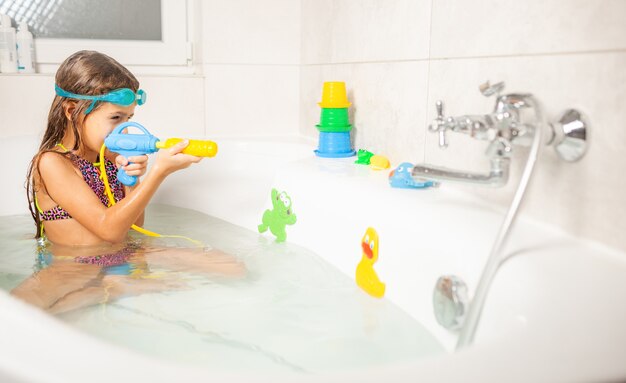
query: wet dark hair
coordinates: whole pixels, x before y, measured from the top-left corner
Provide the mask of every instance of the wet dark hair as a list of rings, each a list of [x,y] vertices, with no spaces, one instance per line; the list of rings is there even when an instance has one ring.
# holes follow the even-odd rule
[[[139,88],[139,82],[129,70],[112,58],[99,52],[83,50],[73,54],[61,64],[55,75],[55,84],[67,92],[84,95],[101,95],[120,88],[129,88],[136,92]],[[48,115],[47,126],[40,145],[28,168],[26,183],[26,192],[29,204],[29,209],[36,226],[36,238],[41,237],[42,233],[40,229],[41,221],[35,201],[37,189],[36,185],[45,189],[38,167],[41,156],[47,152],[54,152],[64,156],[68,154],[58,152],[56,148],[70,128],[75,138],[74,148],[66,148],[75,151],[81,149],[82,143],[80,132],[86,116],[84,112],[91,105],[91,100],[76,100],[55,95]],[[74,107],[70,117],[65,116],[65,108],[68,103],[72,103]],[[98,103],[93,110],[98,109],[102,103]]]

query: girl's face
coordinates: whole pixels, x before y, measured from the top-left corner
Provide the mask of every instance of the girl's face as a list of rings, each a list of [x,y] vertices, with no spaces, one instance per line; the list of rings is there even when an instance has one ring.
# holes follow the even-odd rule
[[[98,153],[107,135],[118,125],[129,120],[134,115],[135,103],[126,107],[106,102],[103,102],[101,106],[88,114],[83,123],[83,130],[81,136],[86,150]]]

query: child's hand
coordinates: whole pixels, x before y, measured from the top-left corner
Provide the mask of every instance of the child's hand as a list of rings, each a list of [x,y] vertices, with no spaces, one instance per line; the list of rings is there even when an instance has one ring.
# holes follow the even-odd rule
[[[161,149],[158,154],[154,167],[156,171],[162,171],[166,176],[174,172],[188,167],[193,163],[199,163],[203,158],[182,153],[185,148],[189,144],[189,140],[184,140],[167,149]]]
[[[117,168],[123,167],[126,173],[130,176],[136,176],[141,177],[146,173],[147,169],[148,155],[132,156],[127,159],[127,158],[119,154],[115,159],[116,164]]]

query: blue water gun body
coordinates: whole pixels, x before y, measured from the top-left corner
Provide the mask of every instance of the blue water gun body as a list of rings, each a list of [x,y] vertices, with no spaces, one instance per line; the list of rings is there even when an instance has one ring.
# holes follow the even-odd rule
[[[147,129],[140,124],[135,122],[126,122],[117,126],[105,139],[104,144],[111,151],[120,154],[127,158],[133,156],[137,156],[154,153],[159,150],[156,145],[160,140],[155,136],[149,133]],[[137,181],[137,177],[128,175],[122,167],[117,171],[117,177],[120,182],[127,186],[131,186],[135,185]],[[131,126],[136,127],[144,132],[144,134],[130,134],[122,133],[123,130]]]
[[[119,125],[105,138],[104,145],[111,151],[127,157],[136,156],[153,153],[163,148],[168,148],[183,140],[182,138],[172,138],[168,139],[164,142],[159,140],[156,136],[150,134],[148,130],[140,124],[136,122],[126,122]],[[207,140],[188,140],[189,143],[182,153],[196,156],[207,157],[212,157],[216,155],[217,151],[217,143]],[[137,176],[129,176],[122,167],[117,172],[117,179],[123,184],[127,186],[132,186],[136,184],[137,180]],[[121,132],[129,127],[135,127],[141,130],[145,134],[133,134],[123,133]]]

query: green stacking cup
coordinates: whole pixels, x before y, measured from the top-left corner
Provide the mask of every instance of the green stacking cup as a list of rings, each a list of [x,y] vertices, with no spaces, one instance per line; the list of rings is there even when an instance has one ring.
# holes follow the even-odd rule
[[[345,132],[351,130],[351,126],[349,122],[348,108],[322,108],[321,111],[320,123],[316,126],[320,132]]]

